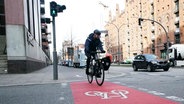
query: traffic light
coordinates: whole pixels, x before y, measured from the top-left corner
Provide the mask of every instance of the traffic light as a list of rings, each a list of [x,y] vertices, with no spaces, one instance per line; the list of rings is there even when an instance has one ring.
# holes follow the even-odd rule
[[[142,18],[138,18],[138,25],[141,26],[141,21],[143,21],[143,19]]]
[[[167,43],[168,42],[164,43],[164,49],[167,49]]]
[[[54,17],[58,16],[57,15],[57,13],[62,12],[64,12],[62,11],[66,9],[66,6],[64,5],[58,5],[55,1],[51,1],[53,2],[50,2],[50,15]]]
[[[62,11],[66,9],[66,6],[64,5],[57,5],[57,11],[60,12],[64,12]]]
[[[50,24],[51,21],[50,18],[41,18],[41,23],[45,23]]]
[[[57,16],[57,3],[55,1],[51,1],[53,2],[50,2],[50,15],[54,17]]]

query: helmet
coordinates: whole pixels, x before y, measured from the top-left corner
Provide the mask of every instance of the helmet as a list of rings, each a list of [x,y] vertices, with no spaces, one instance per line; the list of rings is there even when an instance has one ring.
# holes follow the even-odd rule
[[[94,34],[101,35],[101,32],[100,31],[96,29],[95,31],[94,29]]]

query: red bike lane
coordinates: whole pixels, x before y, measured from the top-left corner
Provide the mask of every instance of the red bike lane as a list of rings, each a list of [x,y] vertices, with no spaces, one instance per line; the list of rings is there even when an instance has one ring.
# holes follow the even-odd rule
[[[146,92],[141,91],[130,88],[109,82],[103,82],[105,83],[101,86],[99,86],[95,83],[90,84],[87,82],[72,82],[70,85],[72,92],[74,100],[74,104],[180,104],[177,102],[175,102],[168,99],[162,98],[161,97],[146,93]]]

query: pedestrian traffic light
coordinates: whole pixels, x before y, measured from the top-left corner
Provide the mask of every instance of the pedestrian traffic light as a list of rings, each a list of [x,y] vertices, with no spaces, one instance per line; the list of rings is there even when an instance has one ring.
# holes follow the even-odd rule
[[[138,18],[138,25],[141,26],[141,21],[143,21],[143,19],[142,18]]]
[[[54,17],[57,16],[57,3],[55,1],[51,1],[53,2],[50,2],[50,15]]]

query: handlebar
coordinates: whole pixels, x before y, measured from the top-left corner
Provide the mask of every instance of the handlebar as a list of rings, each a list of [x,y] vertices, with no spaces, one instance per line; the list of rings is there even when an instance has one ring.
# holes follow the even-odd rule
[[[90,54],[102,53],[105,53],[105,51],[94,51],[90,52]]]

